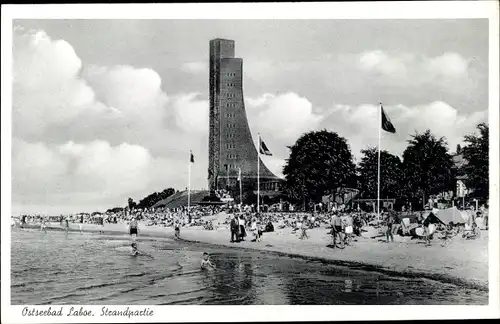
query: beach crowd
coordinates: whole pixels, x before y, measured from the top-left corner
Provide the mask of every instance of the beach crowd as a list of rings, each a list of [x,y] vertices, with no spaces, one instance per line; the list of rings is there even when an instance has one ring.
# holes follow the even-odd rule
[[[476,210],[472,205],[460,212],[464,215],[463,222],[449,222],[441,220],[439,211],[428,208],[422,211],[396,211],[383,208],[380,215],[374,212],[365,212],[358,207],[356,210],[347,209],[344,205],[334,205],[327,209],[320,205],[315,207],[313,212],[288,212],[276,211],[278,206],[265,206],[265,212],[256,212],[254,205],[244,206],[226,204],[221,206],[192,206],[188,212],[186,207],[172,209],[166,208],[135,209],[131,210],[127,208],[103,213],[64,215],[59,216],[23,215],[12,223],[22,225],[37,223],[44,230],[50,222],[60,222],[61,227],[68,228],[70,223],[103,225],[107,223],[128,225],[139,221],[142,226],[175,227],[175,237],[181,237],[181,228],[202,226],[206,230],[216,230],[222,227],[229,229],[230,241],[235,243],[247,240],[259,242],[265,237],[265,233],[287,230],[292,234],[298,234],[298,240],[309,239],[309,229],[325,228],[332,237],[330,246],[344,248],[350,245],[358,237],[385,238],[387,242],[394,242],[394,235],[405,236],[425,240],[425,244],[431,244],[431,239],[438,238],[445,246],[456,234],[471,239],[480,236],[480,229],[488,229],[488,210],[485,204]]]

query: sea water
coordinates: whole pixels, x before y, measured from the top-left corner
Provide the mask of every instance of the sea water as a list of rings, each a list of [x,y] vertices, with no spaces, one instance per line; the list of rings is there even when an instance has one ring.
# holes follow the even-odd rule
[[[138,248],[151,256],[131,257],[130,240],[126,235],[108,236],[100,234],[13,229],[11,252],[11,301],[13,305],[28,304],[40,305],[51,304],[151,304],[159,305],[178,304],[230,304],[234,305],[253,304],[285,305],[292,304],[488,304],[488,292],[431,280],[399,277],[370,271],[365,271],[271,253],[171,240],[138,240]],[[209,252],[217,268],[212,271],[203,271],[200,267],[203,252]],[[346,249],[340,253],[349,253]]]

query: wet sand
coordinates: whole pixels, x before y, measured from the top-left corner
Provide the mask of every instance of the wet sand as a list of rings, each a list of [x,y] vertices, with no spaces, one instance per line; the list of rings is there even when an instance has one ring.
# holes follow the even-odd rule
[[[183,240],[239,248],[246,248],[280,253],[308,258],[313,258],[328,262],[374,270],[389,273],[393,272],[404,276],[429,278],[486,290],[488,289],[488,231],[481,231],[481,237],[474,240],[466,240],[459,236],[455,237],[443,248],[440,240],[434,239],[431,246],[425,247],[423,240],[411,240],[407,237],[395,236],[395,243],[386,243],[384,238],[374,238],[358,237],[352,245],[342,249],[328,247],[331,243],[331,236],[326,233],[330,230],[323,228],[308,230],[309,239],[299,240],[300,231],[294,234],[290,228],[280,230],[270,233],[264,233],[262,242],[251,242],[250,233],[245,242],[231,243],[229,230],[222,226],[212,231],[205,230],[201,227],[182,228],[180,233]],[[127,236],[127,224],[105,224],[104,226],[91,224],[83,224],[83,231]],[[154,238],[173,237],[174,233],[173,228],[146,226],[139,226],[139,238],[144,237]],[[52,223],[48,225],[48,230],[62,230],[59,223]],[[79,224],[70,224],[70,231],[79,231]],[[39,225],[33,226],[39,229]]]
[[[386,243],[384,237],[375,239],[360,237],[350,246],[342,249],[328,247],[332,242],[331,236],[326,233],[330,230],[323,228],[308,230],[309,239],[299,240],[299,231],[293,235],[291,229],[278,230],[272,233],[264,233],[262,242],[251,242],[249,236],[247,241],[236,243],[230,243],[230,232],[226,229],[221,229],[210,231],[188,229],[181,231],[181,237],[185,240],[245,248],[272,251],[311,258],[321,259],[330,262],[347,265],[360,266],[369,269],[386,272],[396,272],[401,275],[423,277],[460,284],[483,289],[488,289],[488,236],[486,231],[482,231],[481,238],[474,240],[466,240],[461,237],[457,236],[443,248],[440,240],[434,239],[431,246],[426,247],[423,240],[411,240],[407,237],[395,236],[395,243]]]

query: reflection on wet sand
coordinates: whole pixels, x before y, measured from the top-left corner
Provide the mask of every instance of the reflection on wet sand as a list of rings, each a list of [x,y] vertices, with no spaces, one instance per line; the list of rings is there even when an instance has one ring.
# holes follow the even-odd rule
[[[283,277],[273,274],[266,275],[260,272],[260,267],[258,263],[252,264],[254,271],[254,273],[259,273],[256,280],[259,280],[260,284],[255,286],[255,297],[254,304],[271,305],[286,305],[290,303],[287,295],[284,291],[285,286]]]

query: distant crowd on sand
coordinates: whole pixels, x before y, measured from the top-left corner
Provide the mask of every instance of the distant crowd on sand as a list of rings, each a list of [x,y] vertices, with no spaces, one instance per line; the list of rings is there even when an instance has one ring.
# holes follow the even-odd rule
[[[17,221],[13,220],[13,225],[40,224],[40,229],[45,229],[50,222],[60,222],[61,227],[68,229],[70,223],[79,223],[82,230],[82,224],[123,224],[130,228],[131,223],[142,226],[175,227],[175,237],[181,237],[181,229],[189,227],[201,227],[208,231],[227,227],[230,241],[235,243],[248,240],[258,242],[266,238],[264,234],[277,231],[287,231],[291,234],[298,234],[298,239],[302,240],[310,238],[310,229],[325,228],[331,236],[331,248],[343,248],[352,244],[358,237],[385,238],[386,242],[393,242],[395,235],[404,236],[424,240],[427,246],[434,239],[439,239],[444,246],[458,235],[466,239],[474,239],[479,237],[481,233],[480,229],[488,229],[488,204],[481,205],[476,211],[473,205],[460,211],[455,208],[440,210],[428,207],[422,211],[394,211],[383,207],[380,215],[374,212],[365,212],[359,208],[352,210],[341,204],[335,204],[327,208],[321,205],[315,207],[313,212],[291,212],[275,211],[277,206],[263,206],[264,212],[256,212],[254,205],[242,206],[228,204],[224,206],[194,206],[188,211],[186,207],[171,209],[166,208],[129,210],[126,208],[117,212],[53,216],[49,217],[38,215],[22,215]],[[223,210],[226,217],[222,219],[218,216]]]

